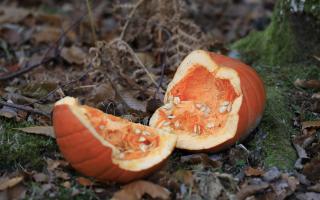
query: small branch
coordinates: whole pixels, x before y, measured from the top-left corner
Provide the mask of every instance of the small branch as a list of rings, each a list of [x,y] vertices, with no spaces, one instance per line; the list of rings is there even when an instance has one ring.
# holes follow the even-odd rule
[[[50,119],[51,117],[49,113],[44,112],[40,110],[34,109],[23,105],[19,105],[11,103],[7,103],[2,101],[0,101],[0,105],[1,105],[14,108],[25,111],[30,113],[37,114],[45,116]]]
[[[52,58],[48,58],[39,62],[39,63],[26,67],[22,68],[22,69],[17,71],[0,77],[0,81],[3,81],[14,78],[30,71],[35,68],[47,63],[51,62],[54,58],[55,57],[50,57]]]
[[[73,23],[67,30],[62,32],[58,39],[51,45],[48,47],[42,58],[40,62],[31,66],[28,66],[21,69],[17,71],[10,74],[5,75],[0,77],[0,81],[3,81],[14,78],[30,71],[35,68],[47,63],[51,62],[54,58],[54,57],[47,58],[47,56],[51,50],[55,47],[57,47],[57,43],[59,43],[65,35],[83,20],[83,18],[88,14],[86,13]],[[57,49],[58,51],[58,48]]]
[[[60,86],[58,86],[47,94],[46,96],[42,97],[39,99],[31,103],[25,105],[23,106],[28,106],[36,104],[34,103],[39,103],[46,100],[50,95],[54,94],[57,90],[73,83],[81,79],[89,73],[92,69],[92,65],[90,63],[88,67],[89,68],[88,70],[84,72],[84,73],[77,78],[73,80],[71,80],[65,83]]]
[[[124,37],[127,29],[131,21],[131,20],[137,9],[144,1],[145,0],[139,0],[134,7],[130,13],[127,20],[121,33],[119,38],[122,40]]]

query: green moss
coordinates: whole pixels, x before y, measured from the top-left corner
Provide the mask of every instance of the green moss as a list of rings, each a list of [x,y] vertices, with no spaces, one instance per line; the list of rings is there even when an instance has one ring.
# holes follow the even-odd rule
[[[296,153],[291,144],[291,136],[300,130],[293,128],[293,114],[299,106],[293,104],[290,100],[290,93],[294,88],[293,82],[298,78],[305,79],[319,79],[320,75],[318,67],[314,65],[299,65],[278,66],[274,66],[256,65],[256,69],[263,79],[266,87],[267,97],[267,103],[264,115],[260,127],[266,135],[263,139],[257,137],[249,143],[252,149],[261,148],[265,156],[263,160],[267,167],[276,166],[282,169],[291,170],[296,159]],[[258,140],[262,140],[262,142],[257,142]]]
[[[242,55],[249,61],[253,61],[257,63],[261,63],[273,65],[283,65],[288,63],[292,63],[309,60],[312,60],[311,55],[315,55],[320,50],[319,39],[320,30],[319,26],[320,20],[320,12],[318,8],[320,8],[316,0],[303,4],[303,12],[299,11],[293,12],[291,6],[291,0],[279,0],[273,13],[271,23],[267,28],[267,29],[261,32],[253,32],[246,37],[238,41],[232,45],[232,48],[240,51]]]
[[[13,129],[14,128],[29,126],[32,124],[24,123],[16,123],[12,121],[1,118],[0,119],[0,171],[7,171],[5,172],[13,171],[21,167],[34,170],[39,170],[46,165],[44,158],[53,154],[58,151],[55,141],[52,139],[47,137],[29,134],[23,133]]]

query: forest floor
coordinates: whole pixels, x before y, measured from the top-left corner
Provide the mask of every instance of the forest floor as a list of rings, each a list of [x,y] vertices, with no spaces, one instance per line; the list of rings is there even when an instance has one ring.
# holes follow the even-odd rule
[[[92,10],[84,2],[72,1],[45,1],[30,0],[22,2],[16,1],[0,3],[0,199],[12,199],[16,198],[37,199],[109,199],[118,191],[123,191],[123,185],[114,183],[102,183],[78,173],[64,160],[55,141],[51,125],[51,112],[53,103],[64,96],[76,96],[81,102],[135,122],[146,124],[155,109],[161,105],[165,89],[172,78],[177,67],[183,58],[193,49],[206,49],[240,59],[239,52],[229,48],[233,43],[248,35],[252,31],[263,31],[269,23],[274,4],[273,0],[258,1],[250,0],[231,1],[225,0],[213,3],[205,0],[200,4],[187,1],[123,1],[92,1]],[[162,187],[170,191],[170,199],[286,199],[316,199],[320,192],[320,146],[318,129],[320,128],[320,94],[316,93],[320,87],[319,63],[297,63],[278,66],[273,66],[254,62],[249,63],[264,80],[267,93],[267,103],[264,115],[260,124],[246,140],[222,152],[209,154],[192,154],[175,150],[164,168],[148,177],[134,188],[143,194],[146,187],[152,187],[149,182],[162,186],[151,192],[148,189],[142,199],[150,199],[154,196],[159,198]],[[125,195],[130,196],[132,192],[127,190]],[[94,43],[103,39],[104,43]]]

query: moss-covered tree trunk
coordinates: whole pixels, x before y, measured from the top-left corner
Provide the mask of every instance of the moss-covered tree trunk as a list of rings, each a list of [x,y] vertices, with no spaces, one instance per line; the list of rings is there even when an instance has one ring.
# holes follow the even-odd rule
[[[241,52],[245,56],[253,61],[266,64],[283,64],[295,62],[315,60],[314,56],[320,56],[320,0],[278,0],[278,1],[274,10],[271,23],[265,31],[261,32],[255,32],[251,34],[246,38],[239,41],[233,47]]]
[[[252,64],[264,80],[267,92],[267,104],[264,116],[260,126],[261,132],[265,134],[263,137],[256,135],[254,140],[249,143],[252,149],[262,149],[264,153],[263,160],[266,166],[277,166],[283,169],[292,169],[296,158],[296,153],[291,144],[292,135],[297,133],[299,129],[293,127],[292,122],[294,112],[298,112],[299,105],[293,105],[292,99],[289,95],[293,89],[293,81],[297,78],[306,79],[311,78],[320,78],[319,69],[317,65],[317,58],[320,57],[320,0],[278,0],[276,4],[270,24],[267,29],[261,32],[253,32],[246,37],[236,42],[232,47],[240,52],[243,59]]]

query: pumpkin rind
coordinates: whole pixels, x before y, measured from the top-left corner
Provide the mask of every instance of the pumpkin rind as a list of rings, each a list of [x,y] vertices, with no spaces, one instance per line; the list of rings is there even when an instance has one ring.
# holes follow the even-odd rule
[[[164,100],[165,105],[159,108],[154,114],[150,120],[150,126],[160,128],[166,128],[178,135],[177,148],[193,151],[208,151],[210,152],[222,150],[234,144],[238,141],[243,139],[257,126],[261,119],[265,104],[265,90],[262,81],[257,74],[252,68],[237,60],[221,55],[210,52],[200,50],[196,50],[189,54],[183,61],[178,68],[176,73],[173,79],[170,83],[166,92]],[[204,69],[209,73],[218,81],[223,80],[229,80],[228,84],[232,86],[237,95],[231,102],[232,108],[226,118],[222,127],[218,129],[218,134],[207,134],[205,127],[202,135],[193,134],[189,131],[182,131],[172,125],[165,127],[161,123],[164,117],[162,113],[168,105],[171,105],[175,98],[183,99],[180,108],[186,102],[195,101],[196,95],[205,95],[198,92],[204,92],[208,85],[199,86],[197,91],[190,91],[194,84],[200,84],[199,73],[193,73],[197,68]],[[198,80],[185,87],[180,87],[178,94],[182,94],[187,91],[194,94],[187,98],[184,96],[176,97],[172,94],[179,85],[183,84],[188,78]],[[169,112],[174,112],[174,108]],[[211,100],[216,102],[216,99]],[[217,119],[221,118],[220,115]],[[212,79],[207,81],[212,81]]]
[[[53,114],[53,124],[57,142],[62,153],[67,161],[77,170],[85,175],[94,177],[103,181],[129,182],[129,181],[143,177],[147,175],[161,167],[174,148],[176,143],[176,136],[161,130],[154,129],[157,134],[159,134],[159,145],[153,149],[151,149],[145,157],[127,160],[119,158],[119,151],[116,147],[98,135],[91,126],[90,122],[86,121],[81,110],[85,108],[85,106],[80,106],[74,98],[66,97],[55,104]],[[135,124],[128,121],[113,116],[109,116],[105,114],[104,116],[119,120],[122,123]]]

